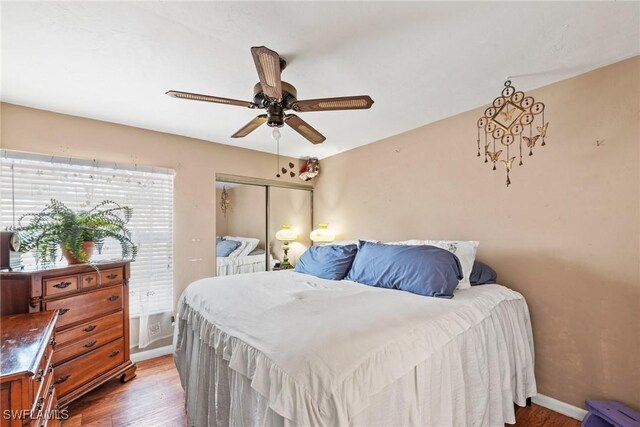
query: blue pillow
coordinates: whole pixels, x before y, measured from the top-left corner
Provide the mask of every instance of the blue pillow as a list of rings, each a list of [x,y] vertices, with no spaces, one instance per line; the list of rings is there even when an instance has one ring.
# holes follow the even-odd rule
[[[473,265],[472,271],[470,277],[470,282],[472,286],[478,285],[489,284],[495,284],[497,280],[497,273],[489,266],[479,261],[475,261]]]
[[[216,245],[222,241],[224,240],[224,238],[219,236],[216,236]]]
[[[327,245],[323,246],[311,246],[299,259],[294,270],[297,272],[308,274],[321,278],[332,280],[343,280],[349,271],[358,251],[357,245]]]
[[[415,246],[409,245],[391,245],[361,241],[360,247],[346,279],[352,281],[372,286],[403,290],[425,296],[451,298],[462,276],[462,271],[458,258],[452,253],[444,249],[426,245]]]
[[[233,240],[222,240],[216,243],[216,253],[217,257],[227,257],[236,249],[241,245],[241,242]]]

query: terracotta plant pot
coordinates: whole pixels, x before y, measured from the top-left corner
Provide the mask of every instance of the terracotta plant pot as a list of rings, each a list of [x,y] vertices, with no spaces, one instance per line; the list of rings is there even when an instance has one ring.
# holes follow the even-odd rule
[[[62,247],[62,253],[64,257],[67,261],[69,265],[76,264],[80,264],[85,262],[80,260],[79,260],[74,257],[72,253],[67,250],[66,248]],[[95,242],[91,241],[84,241],[82,245],[84,250],[87,255],[87,259],[90,260],[95,248]]]

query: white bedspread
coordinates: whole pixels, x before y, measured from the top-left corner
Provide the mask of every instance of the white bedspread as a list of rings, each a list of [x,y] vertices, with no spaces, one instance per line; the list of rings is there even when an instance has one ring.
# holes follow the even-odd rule
[[[347,281],[330,281],[288,271],[204,279],[191,284],[182,295],[179,305],[179,324],[176,328],[176,363],[187,392],[187,411],[190,425],[220,425],[220,420],[204,420],[195,413],[202,411],[203,398],[189,395],[203,392],[194,382],[194,365],[208,363],[184,352],[190,333],[200,338],[199,347],[207,347],[227,361],[229,369],[247,379],[252,390],[262,397],[271,411],[298,425],[348,425],[353,423],[381,391],[437,355],[449,354],[453,344],[465,350],[476,347],[477,361],[466,361],[468,373],[442,370],[440,378],[429,380],[454,396],[450,400],[453,414],[446,414],[447,408],[431,408],[444,416],[435,420],[447,420],[458,425],[485,425],[496,417],[486,416],[492,405],[499,405],[501,422],[514,422],[505,400],[523,405],[526,397],[535,394],[535,381],[533,371],[533,346],[526,302],[520,294],[498,285],[486,285],[456,292],[454,299],[439,299],[419,296],[401,291],[375,288]],[[489,346],[482,340],[484,324],[499,310],[501,319],[497,336]],[[469,413],[478,419],[470,419],[466,411],[479,404],[467,401],[477,397],[483,401],[482,405]]]

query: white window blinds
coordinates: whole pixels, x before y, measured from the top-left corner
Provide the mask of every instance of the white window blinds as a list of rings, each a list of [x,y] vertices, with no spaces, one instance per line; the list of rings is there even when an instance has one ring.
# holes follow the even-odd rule
[[[57,199],[73,210],[89,210],[103,200],[110,200],[133,209],[133,216],[128,226],[132,233],[132,240],[138,247],[138,254],[135,262],[131,263],[130,296],[130,315],[135,316],[171,311],[173,306],[173,189],[174,171],[169,169],[128,166],[118,164],[29,154],[3,150],[0,154],[0,225],[4,228],[16,224],[23,214],[39,211],[49,204],[51,199]],[[94,253],[93,260],[121,259],[120,245],[115,241],[107,240],[101,254]],[[23,254],[24,264],[35,264],[35,260],[31,254]]]

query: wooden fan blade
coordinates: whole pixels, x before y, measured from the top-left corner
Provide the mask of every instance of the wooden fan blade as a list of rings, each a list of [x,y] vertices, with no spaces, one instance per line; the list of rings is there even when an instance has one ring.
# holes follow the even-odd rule
[[[291,127],[308,140],[314,144],[319,144],[326,140],[326,138],[302,119],[295,115],[288,115],[285,120],[285,123]]]
[[[345,110],[369,109],[374,102],[369,96],[365,95],[363,96],[355,96],[315,99],[297,101],[292,107],[295,111],[302,112],[318,111]]]
[[[263,92],[266,96],[274,100],[281,100],[282,96],[280,58],[277,52],[271,50],[263,46],[258,47],[252,47],[251,51],[259,77]]]
[[[176,98],[208,102],[231,105],[240,106],[250,108],[258,108],[258,106],[252,102],[238,100],[207,95],[186,92],[171,90],[166,92],[166,94],[172,97]]]
[[[247,136],[250,133],[263,124],[267,121],[267,114],[258,116],[248,123],[234,134],[233,133],[232,138],[239,138]]]

